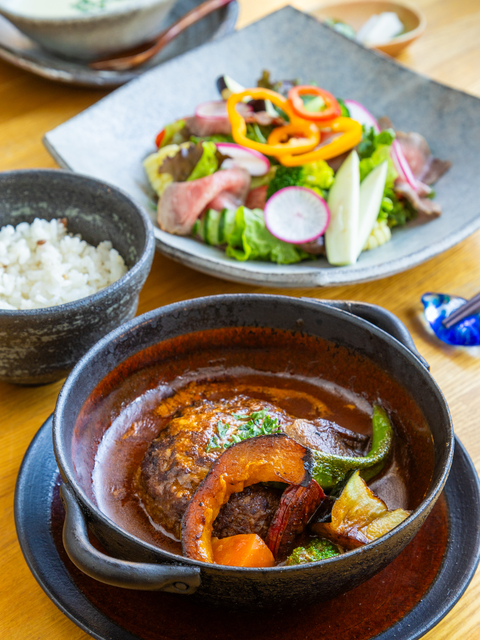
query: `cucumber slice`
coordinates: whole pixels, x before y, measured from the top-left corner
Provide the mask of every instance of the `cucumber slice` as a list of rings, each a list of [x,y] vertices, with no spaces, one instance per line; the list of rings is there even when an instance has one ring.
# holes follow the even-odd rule
[[[194,237],[200,236],[203,240],[202,234],[200,232],[200,226],[201,222],[200,219],[197,219],[193,225],[191,235]]]
[[[226,244],[229,236],[235,224],[236,210],[232,209],[224,209],[221,214],[218,232],[219,244]]]
[[[206,243],[212,245],[216,245],[220,244],[219,239],[219,221],[222,213],[213,209],[209,209],[204,216],[204,239]]]
[[[325,233],[325,242],[327,258],[331,265],[347,265],[356,263],[358,255],[358,236],[359,214],[360,188],[359,159],[357,153],[354,149],[350,154],[340,168],[335,177],[335,181],[329,193],[328,200],[328,206],[332,217]]]
[[[372,170],[362,182],[360,188],[359,221],[358,234],[357,257],[362,252],[373,229],[376,223],[380,209],[387,176],[388,164],[386,160]]]

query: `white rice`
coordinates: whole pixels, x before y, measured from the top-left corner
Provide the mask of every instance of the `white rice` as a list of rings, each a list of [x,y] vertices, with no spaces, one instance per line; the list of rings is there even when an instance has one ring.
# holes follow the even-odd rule
[[[75,236],[68,234],[64,219],[55,219],[48,221],[37,218],[31,224],[21,223],[15,228],[10,224],[0,229],[0,309],[11,310],[26,310],[57,305],[74,301],[95,293],[117,280],[127,272],[127,268],[122,258],[109,241],[103,241],[96,248],[81,239],[79,235]]]

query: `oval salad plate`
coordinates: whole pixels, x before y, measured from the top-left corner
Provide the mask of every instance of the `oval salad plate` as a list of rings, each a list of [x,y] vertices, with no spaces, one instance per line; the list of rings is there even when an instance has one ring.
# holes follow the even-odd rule
[[[6,19],[0,16],[0,58],[16,66],[40,76],[63,83],[95,88],[114,88],[124,84],[153,68],[210,40],[220,38],[233,31],[238,15],[238,3],[234,2],[208,16],[199,23],[194,25],[170,44],[158,55],[142,67],[129,71],[100,71],[89,68],[87,64],[77,61],[64,59],[43,49],[20,31]],[[164,24],[166,28],[183,15],[202,2],[202,0],[178,0],[167,16]]]
[[[221,250],[187,237],[174,236],[156,229],[157,248],[164,254],[199,271],[228,280],[257,285],[299,288],[348,284],[386,277],[411,268],[447,250],[480,227],[480,183],[477,172],[480,143],[480,100],[414,73],[393,61],[346,38],[318,22],[313,17],[287,7],[258,22],[219,41],[208,43],[147,73],[46,135],[45,144],[60,166],[108,181],[125,190],[145,207],[155,220],[155,204],[142,164],[145,157],[155,151],[155,136],[166,124],[193,113],[198,104],[219,99],[215,79],[226,74],[248,88],[255,85],[263,69],[268,69],[274,79],[298,79],[306,83],[315,83],[339,97],[359,102],[377,118],[387,115],[398,130],[419,132],[426,138],[434,156],[451,161],[452,167],[435,185],[435,199],[442,207],[442,216],[426,224],[393,229],[391,241],[376,249],[362,253],[355,265],[334,268],[323,258],[287,265],[255,261],[241,262],[229,257]]]

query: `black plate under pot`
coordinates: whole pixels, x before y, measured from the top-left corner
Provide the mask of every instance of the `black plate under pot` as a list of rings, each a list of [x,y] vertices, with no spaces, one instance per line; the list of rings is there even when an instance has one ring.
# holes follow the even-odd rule
[[[61,611],[83,630],[97,640],[142,640],[153,637],[136,630],[127,629],[109,614],[107,605],[103,606],[102,599],[114,601],[118,610],[118,594],[133,597],[140,593],[103,585],[83,576],[69,561],[61,547],[62,518],[54,515],[52,504],[56,501],[59,505],[58,488],[60,478],[53,451],[51,433],[52,421],[50,417],[38,432],[25,455],[18,477],[15,496],[15,518],[19,542],[28,565],[39,584]],[[426,592],[414,606],[393,623],[388,622],[379,634],[370,636],[354,635],[360,638],[372,637],[376,640],[418,640],[441,620],[461,597],[473,577],[480,555],[480,484],[473,464],[462,444],[457,438],[451,472],[444,489],[448,530],[445,551],[440,567]],[[162,626],[176,612],[171,610],[172,599],[179,600],[177,595],[156,593],[157,608],[148,613],[158,626],[158,640],[177,640],[184,636],[180,630],[172,634]],[[280,640],[291,640],[298,637],[289,624],[287,611],[280,614],[263,613],[259,622],[263,629],[276,625],[283,629],[276,637]],[[214,615],[197,619],[197,625],[192,626],[189,637],[222,637],[222,630]],[[365,615],[359,626],[363,630],[370,625],[368,598],[363,598]],[[181,599],[182,617],[191,618],[189,599]],[[331,630],[330,623],[324,634],[307,636],[314,639],[327,637]],[[408,564],[404,567],[405,573],[418,571],[418,567]],[[364,595],[368,595],[369,581],[357,589],[366,589]],[[181,625],[184,633],[186,623],[180,619],[175,624]],[[350,598],[349,593],[339,599]],[[142,598],[149,594],[141,592]],[[400,557],[394,562],[402,562]],[[126,610],[125,622],[129,614]]]

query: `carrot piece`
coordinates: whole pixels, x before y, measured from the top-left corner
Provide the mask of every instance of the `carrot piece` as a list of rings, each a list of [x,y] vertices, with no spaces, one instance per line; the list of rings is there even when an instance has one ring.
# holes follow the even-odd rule
[[[242,567],[270,567],[274,566],[274,558],[272,553],[263,540],[256,534],[240,534],[220,539],[212,538],[212,545],[214,561],[217,564]]]

